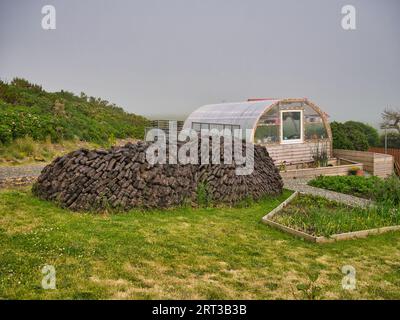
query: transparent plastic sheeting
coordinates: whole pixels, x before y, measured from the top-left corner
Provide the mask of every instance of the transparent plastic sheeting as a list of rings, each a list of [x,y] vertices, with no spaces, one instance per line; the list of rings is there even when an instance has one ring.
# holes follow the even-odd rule
[[[253,101],[233,103],[226,103],[206,105],[199,108],[189,115],[184,124],[183,129],[192,128],[192,123],[207,123],[212,124],[235,125],[239,125],[245,135],[246,129],[255,130],[258,121],[262,114],[280,100],[263,100],[261,101]]]

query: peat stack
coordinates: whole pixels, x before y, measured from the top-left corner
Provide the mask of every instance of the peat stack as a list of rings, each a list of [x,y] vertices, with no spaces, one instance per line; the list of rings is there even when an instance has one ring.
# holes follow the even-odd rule
[[[283,184],[278,170],[264,147],[254,145],[254,171],[248,175],[236,175],[236,163],[228,164],[223,164],[223,146],[220,150],[221,164],[149,164],[146,159],[146,150],[151,143],[139,142],[134,144],[129,143],[122,147],[114,147],[108,150],[93,150],[81,149],[57,158],[50,164],[44,168],[33,188],[33,193],[40,198],[58,202],[61,206],[74,210],[103,210],[113,208],[120,210],[128,210],[132,208],[164,208],[187,204],[196,205],[200,184],[214,203],[234,204],[249,197],[255,200],[267,195],[276,195],[282,192]],[[243,152],[245,152],[245,144],[242,144]]]

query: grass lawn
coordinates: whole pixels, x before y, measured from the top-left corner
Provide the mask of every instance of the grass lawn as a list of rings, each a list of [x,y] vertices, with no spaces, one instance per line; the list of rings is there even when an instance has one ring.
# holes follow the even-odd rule
[[[106,215],[80,214],[61,209],[52,204],[34,198],[28,189],[0,191],[0,298],[15,299],[86,299],[108,298],[125,299],[175,299],[289,299],[306,297],[296,287],[309,283],[311,274],[320,274],[314,285],[321,287],[321,298],[339,298],[400,299],[400,233],[390,233],[365,239],[354,240],[322,245],[308,243],[262,224],[260,218],[291,194],[287,190],[280,198],[261,201],[246,208],[177,209],[168,211],[139,212],[133,211],[124,214]],[[42,277],[41,268],[47,264],[54,265],[57,273],[57,290],[44,290],[41,286]],[[351,265],[356,269],[357,289],[353,291],[344,291],[341,286],[342,277],[341,268],[345,265]]]
[[[275,221],[282,224],[307,233],[317,236],[329,236],[335,234],[377,228],[396,225],[400,225],[400,211],[393,208],[379,206],[368,208],[364,208],[352,207],[320,197],[307,195],[300,195],[295,199],[278,214],[274,218]]]

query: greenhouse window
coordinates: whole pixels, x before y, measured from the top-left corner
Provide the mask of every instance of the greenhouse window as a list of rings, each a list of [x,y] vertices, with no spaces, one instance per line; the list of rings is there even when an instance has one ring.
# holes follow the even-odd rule
[[[281,110],[281,143],[286,144],[295,143],[299,143],[303,142],[303,110]]]

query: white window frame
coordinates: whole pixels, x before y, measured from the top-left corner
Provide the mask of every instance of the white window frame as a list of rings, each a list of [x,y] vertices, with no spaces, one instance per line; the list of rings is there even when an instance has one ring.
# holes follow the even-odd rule
[[[294,144],[303,143],[304,141],[304,123],[303,110],[293,109],[292,110],[288,109],[289,110],[281,110],[280,113],[280,124],[281,122],[280,129],[280,136],[281,144]],[[286,140],[283,139],[283,114],[290,112],[300,112],[300,139],[296,139]]]

